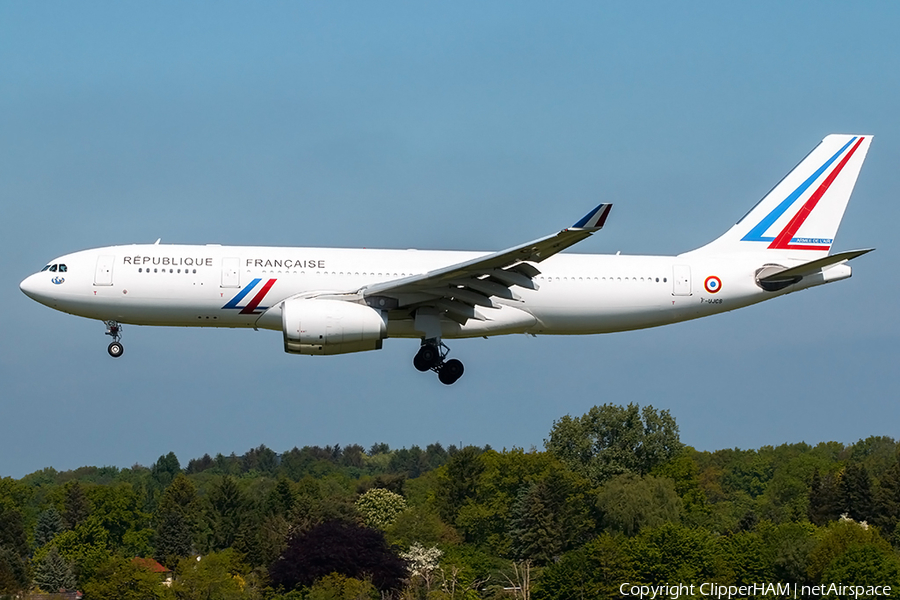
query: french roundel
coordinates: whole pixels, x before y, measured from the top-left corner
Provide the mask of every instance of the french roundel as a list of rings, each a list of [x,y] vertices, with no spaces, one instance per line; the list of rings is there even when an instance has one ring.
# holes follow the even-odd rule
[[[705,279],[704,283],[704,287],[707,292],[714,294],[720,291],[722,283],[720,279],[716,276],[710,276]]]

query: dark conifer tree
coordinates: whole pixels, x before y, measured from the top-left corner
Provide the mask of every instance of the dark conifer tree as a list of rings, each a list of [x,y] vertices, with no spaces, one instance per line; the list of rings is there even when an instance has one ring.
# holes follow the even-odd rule
[[[207,453],[202,457],[198,459],[191,459],[185,471],[189,475],[199,473],[215,466],[215,463],[211,456]]]
[[[895,530],[900,519],[900,454],[893,463],[883,474],[879,483],[875,496],[875,506],[873,518],[873,524],[879,526],[884,536],[889,537]]]
[[[171,511],[165,513],[158,524],[155,536],[155,558],[162,564],[171,569],[175,568],[180,560],[190,555],[192,551],[192,531],[184,516],[180,512]]]
[[[856,463],[850,463],[846,468],[842,478],[840,487],[842,503],[844,511],[849,517],[857,521],[867,521],[871,519],[874,505],[871,480],[865,467]]]
[[[248,502],[244,494],[233,477],[226,475],[213,487],[208,495],[209,509],[207,515],[212,536],[210,549],[218,551],[234,546],[242,529]]]
[[[40,547],[51,541],[54,537],[65,530],[65,525],[61,516],[55,506],[51,506],[39,514],[35,528],[34,535],[36,547]]]
[[[510,534],[513,554],[516,558],[531,560],[540,565],[545,565],[559,559],[562,554],[581,545],[587,541],[594,526],[589,507],[573,479],[560,471],[552,471],[546,478],[523,488],[513,506],[510,522]]]
[[[62,516],[68,529],[73,529],[85,521],[90,514],[90,504],[83,487],[77,480],[73,480],[65,485],[64,503]]]
[[[365,449],[360,445],[354,444],[345,446],[342,453],[341,462],[342,466],[349,467],[363,468],[364,464],[364,460]]]
[[[813,474],[808,493],[808,518],[814,525],[821,526],[838,519],[843,511],[838,477],[832,473],[827,473],[821,477],[817,468]]]
[[[77,585],[71,564],[59,555],[54,545],[45,557],[36,567],[34,579],[35,584],[43,590],[50,593],[62,592],[75,590]]]
[[[294,492],[288,479],[284,477],[280,477],[277,482],[274,489],[270,493],[266,502],[266,512],[271,515],[288,516],[294,507],[296,500]]]
[[[161,488],[167,487],[181,470],[180,464],[174,452],[171,452],[166,455],[160,456],[158,460],[151,469],[151,476],[154,482]]]
[[[177,565],[179,559],[189,556],[193,550],[193,541],[199,517],[197,493],[193,483],[180,471],[162,494],[156,510],[155,557],[159,562],[172,569]]]
[[[29,581],[28,570],[28,561],[29,551],[22,514],[10,504],[5,502],[0,497],[0,594],[18,592],[27,587]]]
[[[485,468],[481,459],[482,449],[472,446],[468,446],[453,453],[446,466],[445,476],[439,481],[438,488],[437,501],[440,517],[447,523],[454,524],[458,512],[468,499],[475,497],[478,478]]]

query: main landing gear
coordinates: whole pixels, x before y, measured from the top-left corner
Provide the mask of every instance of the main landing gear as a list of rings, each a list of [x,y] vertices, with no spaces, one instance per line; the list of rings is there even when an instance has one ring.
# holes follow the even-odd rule
[[[111,357],[116,358],[120,357],[124,353],[124,348],[120,341],[122,329],[121,325],[118,322],[110,320],[111,321],[104,321],[107,327],[106,335],[111,336],[113,340],[108,347],[108,352]]]
[[[413,361],[415,368],[422,372],[430,370],[437,372],[440,382],[448,386],[454,383],[464,374],[464,367],[461,361],[456,359],[444,360],[449,352],[449,348],[437,339],[428,339],[423,342]]]

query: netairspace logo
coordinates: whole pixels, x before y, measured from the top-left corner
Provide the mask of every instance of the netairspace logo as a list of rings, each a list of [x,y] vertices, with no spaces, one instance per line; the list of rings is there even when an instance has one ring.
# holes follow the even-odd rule
[[[712,583],[694,584],[676,584],[650,585],[634,584],[626,582],[619,587],[620,596],[651,600],[658,599],[678,600],[682,596],[695,597],[699,596],[727,600],[742,598],[759,597],[794,599],[813,596],[831,596],[842,598],[855,599],[859,597],[891,596],[891,586],[880,586],[846,585],[842,583],[834,583],[812,586],[787,583],[768,583],[737,586]]]

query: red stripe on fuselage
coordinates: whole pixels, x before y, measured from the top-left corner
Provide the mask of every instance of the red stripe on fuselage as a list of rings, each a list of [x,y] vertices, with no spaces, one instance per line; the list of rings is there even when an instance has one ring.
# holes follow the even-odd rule
[[[830,246],[814,245],[790,245],[791,241],[814,208],[865,138],[861,137],[841,161],[832,171],[791,220],[787,226],[773,241],[768,248],[773,249],[825,250],[829,250]]]
[[[246,306],[241,310],[240,314],[253,314],[255,310],[275,283],[277,279],[269,279],[263,286],[262,288]]]

